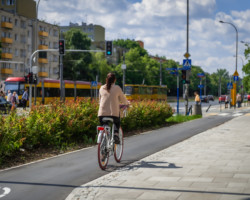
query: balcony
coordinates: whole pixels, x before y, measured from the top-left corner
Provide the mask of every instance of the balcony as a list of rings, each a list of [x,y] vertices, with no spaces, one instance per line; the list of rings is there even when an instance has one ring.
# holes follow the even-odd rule
[[[48,63],[48,59],[46,58],[39,58],[38,61],[40,63],[47,64]]]
[[[38,48],[39,50],[48,49],[48,46],[46,45],[39,45]]]
[[[9,53],[2,53],[1,56],[2,59],[12,59],[13,57],[13,55]]]
[[[13,28],[13,24],[8,22],[2,22],[1,25],[2,28],[6,28],[11,29]]]
[[[48,77],[48,73],[46,72],[38,72],[38,76],[41,77]]]
[[[10,38],[3,37],[5,38],[1,38],[1,43],[3,43],[12,44],[13,42],[14,41]]]
[[[48,37],[48,32],[43,31],[39,31],[39,36],[46,37]]]
[[[13,70],[8,68],[2,68],[1,71],[2,74],[13,74]]]

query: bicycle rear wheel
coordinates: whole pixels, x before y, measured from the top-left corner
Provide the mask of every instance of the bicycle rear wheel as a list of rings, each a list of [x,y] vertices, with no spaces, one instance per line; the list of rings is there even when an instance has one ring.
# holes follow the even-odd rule
[[[98,161],[99,167],[103,170],[105,170],[108,163],[109,158],[109,154],[107,148],[107,144],[108,140],[107,135],[104,131],[101,136],[101,139],[99,144],[98,145]]]
[[[122,128],[119,129],[119,134],[120,144],[114,144],[114,157],[117,163],[118,161],[118,164],[121,160],[123,153],[124,141]]]

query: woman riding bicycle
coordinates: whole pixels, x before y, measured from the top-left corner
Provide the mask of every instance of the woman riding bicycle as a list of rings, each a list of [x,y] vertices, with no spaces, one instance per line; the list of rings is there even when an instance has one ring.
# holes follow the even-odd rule
[[[121,89],[118,85],[115,85],[116,79],[115,74],[113,73],[108,73],[106,80],[106,84],[102,86],[101,87],[99,91],[99,100],[100,102],[98,114],[99,120],[102,126],[104,125],[103,121],[101,120],[105,117],[109,117],[113,119],[114,121],[114,139],[116,144],[120,143],[119,137],[120,119],[120,103],[128,105],[129,103],[126,98]]]

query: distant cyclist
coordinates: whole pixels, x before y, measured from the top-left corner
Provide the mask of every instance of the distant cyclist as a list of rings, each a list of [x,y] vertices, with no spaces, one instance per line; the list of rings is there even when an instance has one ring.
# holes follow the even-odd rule
[[[106,80],[106,84],[102,86],[101,87],[99,91],[99,101],[100,103],[99,108],[98,115],[101,125],[104,125],[103,121],[101,120],[105,117],[111,117],[114,121],[114,139],[116,144],[120,143],[119,137],[120,119],[120,103],[128,105],[129,103],[126,98],[121,89],[118,85],[115,85],[116,79],[115,74],[110,72],[107,76]]]

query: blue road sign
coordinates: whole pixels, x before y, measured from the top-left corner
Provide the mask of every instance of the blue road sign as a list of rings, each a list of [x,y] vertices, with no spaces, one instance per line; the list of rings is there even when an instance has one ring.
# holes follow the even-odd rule
[[[227,88],[230,89],[234,88],[233,87],[232,83],[228,82],[227,84]]]
[[[205,86],[203,85],[198,85],[199,88],[203,88]]]
[[[179,69],[175,68],[166,68],[166,70],[175,70],[175,71]]]
[[[203,73],[197,73],[197,76],[200,77],[204,77],[206,75]]]
[[[239,77],[238,76],[234,76],[234,81],[238,81],[239,79]]]
[[[97,81],[92,81],[91,84],[92,87],[96,87],[97,85]]]
[[[170,74],[177,75],[179,73],[175,71],[174,72],[170,72]]]
[[[183,70],[190,70],[191,68],[191,59],[183,59]]]

